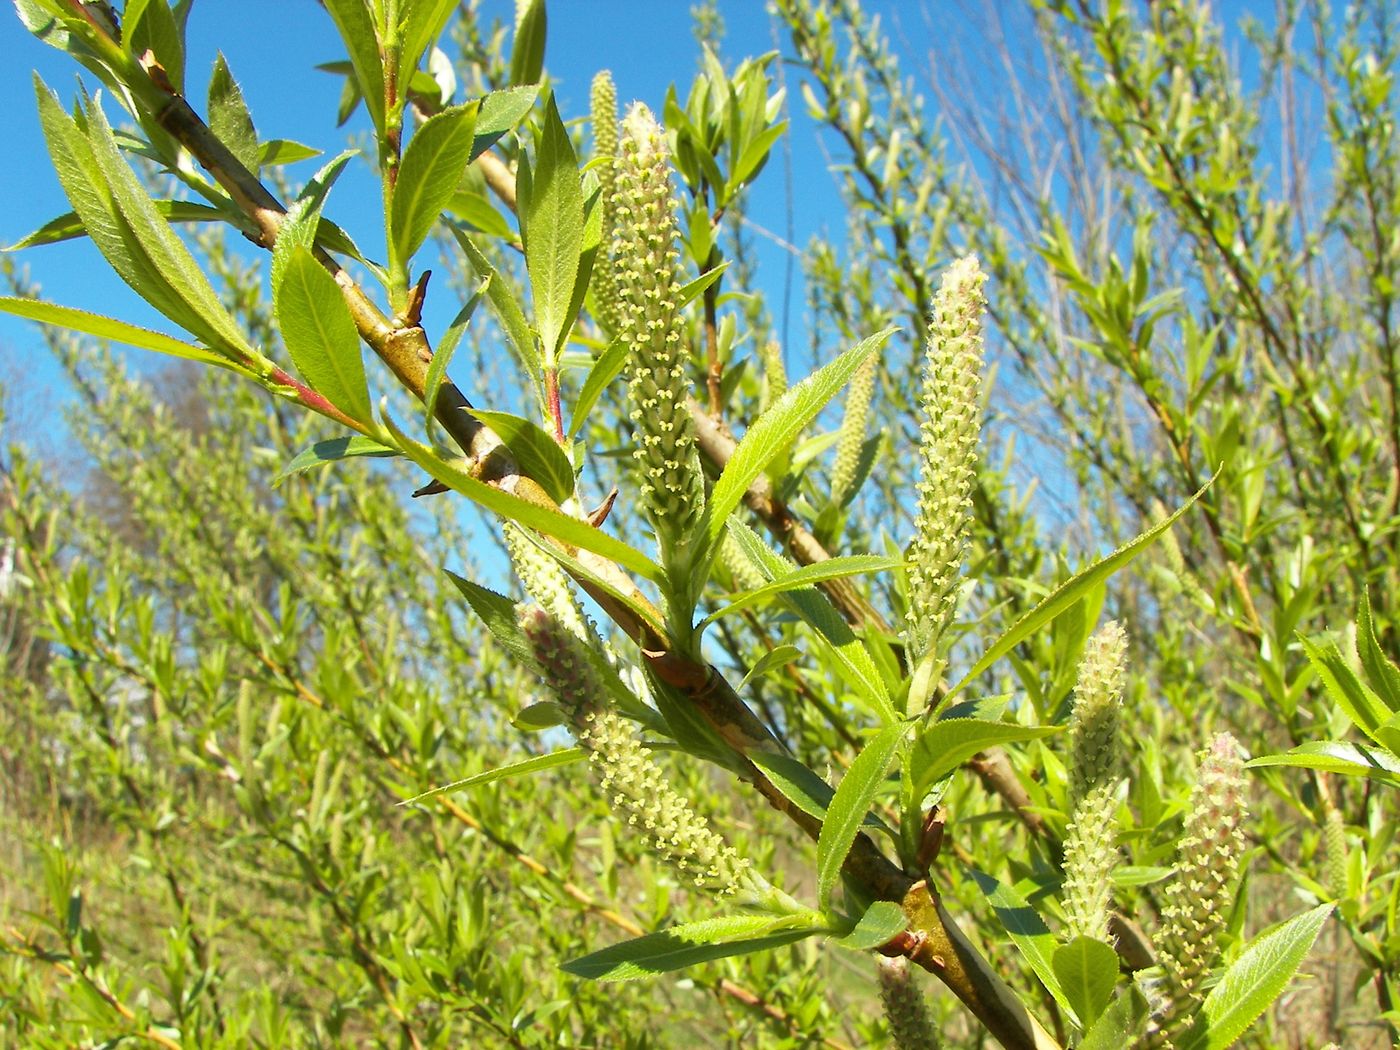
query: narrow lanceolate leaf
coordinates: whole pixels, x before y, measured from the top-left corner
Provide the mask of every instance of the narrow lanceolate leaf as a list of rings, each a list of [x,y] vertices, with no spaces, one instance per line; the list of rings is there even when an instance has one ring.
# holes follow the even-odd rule
[[[575,437],[588,418],[590,412],[604,390],[621,372],[627,362],[630,348],[627,342],[619,338],[613,340],[591,367],[573,407],[568,433],[569,438]]]
[[[522,228],[528,231],[525,242],[526,263],[532,292],[536,324],[547,360],[554,362],[573,324],[569,309],[577,281],[583,235],[584,213],[581,181],[572,144],[552,94],[547,101],[538,140],[528,203],[524,207]]]
[[[13,244],[1,249],[8,252],[36,246],[56,243],[87,235],[86,228],[76,212],[68,212],[51,220]],[[152,203],[160,215],[170,222],[198,222],[221,221],[226,217],[218,209],[192,202],[153,199]]]
[[[353,70],[355,83],[365,102],[377,130],[382,133],[385,126],[384,93],[384,76],[378,37],[366,0],[326,0],[324,6],[332,18],[346,47]]]
[[[307,184],[283,220],[273,249],[270,273],[270,283],[275,299],[288,260],[299,250],[314,251],[318,236],[323,236],[330,224],[321,219],[321,212],[330,190],[355,152],[347,150],[324,165]]]
[[[835,791],[828,783],[798,760],[789,756],[770,752],[752,751],[746,756],[789,801],[806,814],[824,821]],[[867,813],[864,822],[865,827],[893,834],[892,829],[874,813]]]
[[[463,595],[473,610],[482,621],[496,642],[525,666],[530,666],[534,660],[533,649],[519,625],[519,614],[514,600],[482,586],[449,570],[445,570],[448,577]]]
[[[239,86],[233,78],[223,54],[218,53],[208,89],[208,121],[210,129],[248,171],[257,175],[260,158],[257,135],[247,106]]]
[[[1126,989],[1103,1013],[1079,1043],[1078,1050],[1120,1050],[1138,1045],[1136,1040],[1144,1027],[1148,1016],[1149,1006],[1142,992],[1134,985]]]
[[[1057,945],[1055,938],[1039,915],[1019,893],[980,871],[971,868],[969,873],[985,896],[1013,942],[1054,999],[1075,1020],[1077,1015],[1060,985],[1052,961]]]
[[[523,313],[511,290],[511,284],[497,276],[496,271],[466,232],[453,224],[452,233],[479,277],[490,281],[486,293],[506,337],[517,358],[532,378],[537,396],[543,405],[543,371],[537,347]]]
[[[1022,641],[1078,602],[1084,595],[1125,566],[1157,539],[1198,500],[1220,474],[1218,470],[1213,477],[1172,514],[1131,541],[1068,580],[1040,602],[991,645],[973,667],[948,693],[945,702],[975,680]]]
[[[441,457],[431,448],[410,438],[386,415],[383,422],[405,453],[427,472],[445,485],[506,519],[553,537],[573,547],[591,551],[634,571],[648,579],[659,582],[663,575],[660,567],[641,552],[581,520],[498,489],[478,480],[469,473],[464,460],[449,461]]]
[[[232,362],[197,345],[108,317],[69,307],[33,299],[16,297],[0,297],[0,311],[147,350],[223,367],[237,368]]]
[[[779,592],[778,599],[813,629],[831,657],[841,679],[877,713],[883,722],[891,722],[896,716],[886,684],[869,652],[824,593],[814,586]],[[731,518],[729,528],[747,559],[771,581],[798,571],[791,562],[772,551],[754,531],[737,518]]]
[[[909,918],[898,904],[887,901],[873,902],[849,934],[837,939],[836,943],[851,950],[864,951],[879,947],[901,932],[908,926]]]
[[[259,144],[258,161],[261,167],[281,166],[320,156],[322,151],[295,141],[286,139],[273,139],[264,141]]]
[[[1111,1000],[1119,972],[1118,955],[1110,945],[1090,937],[1080,936],[1057,949],[1052,957],[1052,967],[1066,996],[1085,1025],[1093,1024]]]
[[[540,484],[556,503],[563,503],[574,495],[574,477],[573,468],[567,454],[553,438],[539,426],[528,419],[507,413],[472,409],[471,414],[492,430],[508,448],[523,472]]]
[[[903,563],[900,559],[873,555],[853,555],[833,558],[801,567],[784,575],[762,587],[745,593],[730,604],[707,616],[700,624],[701,629],[722,616],[736,613],[784,592],[812,586],[821,582],[855,575],[876,573],[897,568]]]
[[[730,514],[735,510],[749,486],[772,460],[786,450],[829,401],[843,388],[863,362],[883,345],[895,329],[889,328],[864,340],[791,389],[749,428],[715,485],[707,509],[709,539],[716,548]]]
[[[1307,955],[1334,906],[1326,903],[1275,926],[1258,935],[1227,970],[1207,997],[1196,1025],[1184,1041],[1183,1050],[1223,1050],[1232,1045],[1284,990]]]
[[[538,92],[538,85],[531,84],[502,89],[489,93],[480,100],[480,110],[476,123],[471,159],[478,157],[505,134],[519,125],[534,105]]]
[[[402,43],[400,55],[401,66],[398,72],[399,82],[406,82],[410,73],[417,68],[422,57],[438,38],[457,6],[456,0],[413,0],[399,5]]]
[[[1320,741],[1301,745],[1286,753],[1262,756],[1246,763],[1246,768],[1281,766],[1310,769],[1364,777],[1400,787],[1400,757],[1386,750],[1355,743],[1336,741]]]
[[[428,420],[432,419],[436,410],[436,402],[453,355],[480,301],[490,279],[486,278],[450,323],[434,352],[426,374],[423,400]]]
[[[800,649],[791,645],[779,645],[765,654],[752,665],[736,688],[739,692],[750,683],[800,658],[802,654]]]
[[[358,333],[338,285],[307,249],[298,248],[287,262],[275,298],[276,314],[284,341],[296,367],[311,386],[347,415],[363,423],[371,422],[371,411]]]
[[[98,106],[94,104],[76,120],[68,115],[51,92],[36,78],[40,118],[56,173],[90,237],[119,275],[151,304],[214,351],[247,363],[265,364],[221,302],[186,246],[173,232],[120,153],[111,130]]]
[[[404,153],[395,184],[391,209],[391,241],[397,262],[404,265],[425,241],[440,213],[444,211],[457,188],[471,155],[478,104],[474,102],[448,109],[428,119],[413,135]]]
[[[689,923],[622,943],[564,964],[562,968],[573,975],[593,980],[612,981],[640,979],[718,959],[747,954],[789,944],[826,931],[818,922],[795,927],[786,925],[792,921],[768,916],[733,916]]]
[[[1299,641],[1312,667],[1332,698],[1358,728],[1373,739],[1378,739],[1378,730],[1392,717],[1392,712],[1380,696],[1358,677],[1337,645],[1333,644],[1320,645],[1300,636]]]
[[[1018,724],[972,718],[947,718],[934,722],[918,736],[912,759],[912,767],[915,778],[915,794],[920,795],[979,751],[996,746],[1043,737],[1062,731],[1060,726],[1023,726]]]
[[[547,31],[547,14],[544,0],[529,0],[515,28],[515,36],[511,56],[511,84],[516,85],[536,84],[540,79],[543,68]]]
[[[373,439],[360,435],[353,435],[320,441],[298,453],[273,479],[272,484],[274,488],[288,477],[312,469],[350,458],[389,458],[403,455],[398,450],[388,447]]]
[[[1392,713],[1400,713],[1400,669],[1385,653],[1376,637],[1368,593],[1363,593],[1358,611],[1357,626],[1357,638],[1358,654],[1370,685]]]
[[[572,747],[523,760],[477,774],[430,790],[401,801],[398,805],[405,806],[420,802],[442,794],[554,768],[578,762],[586,758],[587,754],[582,747]]]
[[[841,868],[885,778],[886,773],[908,728],[908,724],[896,722],[883,728],[864,748],[852,763],[838,787],[830,804],[818,838],[817,857],[817,900],[825,905],[838,879]]]

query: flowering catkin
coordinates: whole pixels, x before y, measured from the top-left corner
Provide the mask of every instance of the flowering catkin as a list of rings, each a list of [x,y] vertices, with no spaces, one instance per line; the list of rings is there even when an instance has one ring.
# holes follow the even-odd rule
[[[1218,734],[1202,757],[1173,875],[1164,891],[1163,924],[1155,943],[1165,979],[1165,997],[1156,1012],[1157,1021],[1149,1045],[1166,1048],[1189,1027],[1202,999],[1201,988],[1219,954],[1218,937],[1227,925],[1234,887],[1244,846],[1242,824],[1246,813],[1243,765],[1235,739],[1229,733]]]
[[[844,414],[838,440],[836,456],[832,472],[830,499],[833,505],[842,506],[851,494],[866,435],[868,414],[873,392],[877,358],[872,356],[865,361],[852,380],[846,400]]]
[[[614,334],[618,329],[617,279],[615,263],[610,253],[616,230],[616,173],[618,146],[618,123],[616,90],[610,71],[602,70],[594,78],[591,85],[590,108],[595,160],[600,189],[601,246],[595,257],[591,278],[595,307],[595,317],[606,331]]]
[[[1108,941],[1112,872],[1117,862],[1114,815],[1121,762],[1120,714],[1126,637],[1118,623],[1109,621],[1089,640],[1081,661],[1070,723],[1069,798],[1070,819],[1064,843],[1064,880],[1062,900],[1069,935]]]
[[[901,1050],[937,1050],[941,1045],[936,1029],[928,1013],[926,1001],[914,981],[907,959],[877,957],[877,969],[880,994],[894,1046]]]
[[[668,783],[626,720],[603,705],[604,688],[581,642],[556,619],[539,607],[522,607],[519,621],[540,673],[567,714],[576,739],[589,755],[589,760],[612,807],[627,816],[628,823],[638,829],[648,846],[691,884],[725,895],[760,885],[749,866]]]
[[[935,301],[928,339],[922,398],[921,448],[922,470],[914,538],[909,557],[909,603],[906,632],[911,666],[934,648],[955,613],[958,581],[968,544],[972,487],[980,425],[981,318],[985,303],[981,290],[985,278],[974,255],[956,260],[945,274]]]
[[[680,306],[677,236],[664,133],[646,106],[635,103],[624,122],[615,193],[617,228],[613,253],[617,264],[619,333],[629,348],[629,391],[641,479],[642,505],[656,531],[663,562],[668,568],[683,563],[685,544],[703,509],[703,480],[697,454],[694,428],[686,402],[690,387],[686,377],[687,357]]]

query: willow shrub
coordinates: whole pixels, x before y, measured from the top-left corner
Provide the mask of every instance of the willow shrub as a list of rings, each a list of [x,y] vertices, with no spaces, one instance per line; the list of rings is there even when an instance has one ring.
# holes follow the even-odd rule
[[[995,214],[952,178],[885,45],[854,3],[779,3],[777,15],[809,71],[807,103],[847,143],[855,249],[869,256],[837,282],[834,250],[817,245],[810,260],[817,305],[849,343],[800,381],[787,377],[760,304],[724,295],[752,269],[732,221],[785,129],[771,55],[728,69],[709,51],[688,94],[619,109],[607,75],[594,82],[587,164],[547,85],[544,3],[520,4],[508,63],[467,18],[461,79],[482,91],[461,103],[439,42],[456,4],[327,2],[346,49],[344,116],[363,104],[383,185],[382,263],[333,221],[341,154],[292,192],[277,168],[314,150],[261,139],[229,68],[217,61],[201,118],[182,48],[189,6],[20,0],[20,17],[105,86],[67,107],[40,82],[38,107],[54,168],[74,208],[24,243],[82,235],[184,338],[20,294],[0,302],[9,312],[219,369],[200,434],[172,424],[149,390],[55,336],[89,406],[78,419],[137,527],[116,546],[17,452],[8,465],[8,518],[23,577],[4,596],[52,648],[48,666],[11,672],[26,698],[13,717],[46,760],[25,768],[93,832],[138,844],[130,897],[109,868],[105,896],[127,912],[90,917],[72,830],[32,845],[44,873],[34,920],[11,931],[6,991],[27,1041],[138,1037],[164,1045],[314,1045],[336,1039],[454,1046],[467,1037],[581,1045],[705,1040],[714,1009],[779,1041],[1000,1042],[1007,1047],[1229,1046],[1282,994],[1342,895],[1345,929],[1363,946],[1376,918],[1357,905],[1378,869],[1345,861],[1348,829],[1327,773],[1386,765],[1399,677],[1364,613],[1360,677],[1342,647],[1293,640],[1307,607],[1255,598],[1250,572],[1294,526],[1259,516],[1269,460],[1242,433],[1288,433],[1290,393],[1326,439],[1304,458],[1296,499],[1337,501],[1355,526],[1326,564],[1356,564],[1356,588],[1390,579],[1392,525],[1374,522],[1345,472],[1390,455],[1294,373],[1264,370],[1268,397],[1248,397],[1254,372],[1210,362],[1222,339],[1242,361],[1300,345],[1248,291],[1287,269],[1237,230],[1264,204],[1230,198],[1237,154],[1176,169],[1173,150],[1227,148],[1205,133],[1233,114],[1215,36],[1196,8],[1156,4],[1148,27],[1118,8],[1045,11],[1046,48],[1099,130],[1098,146],[1181,214],[1180,236],[1230,277],[1149,298],[1155,242],[1138,235],[1132,269],[1084,270],[1073,226],[1045,213],[1042,260],[1073,298],[1065,332]],[[988,321],[1016,353],[1085,346],[1146,398],[1175,459],[1109,432],[1095,381],[1057,367],[1041,380],[1076,444],[1069,464],[1116,549],[1071,571],[985,448]],[[1251,919],[1250,828],[1284,821],[1246,778],[1245,754],[1314,770],[1338,864],[1329,889],[1263,839],[1270,872],[1292,874],[1308,898],[1262,929]],[[1269,740],[1234,722],[1205,665],[1236,675],[1300,737],[1321,720],[1308,675],[1319,675],[1373,742],[1263,756]],[[519,401],[481,409],[449,377],[454,356],[487,339],[511,350]],[[425,254],[441,244],[459,264],[464,305],[443,332],[424,330]],[[189,243],[171,224],[227,224],[267,252],[266,280],[205,235]],[[1183,409],[1154,370],[1154,333],[1192,361]],[[1231,628],[1188,645],[1169,624],[1173,600]],[[661,974],[679,970],[717,997],[658,1018],[650,1000],[687,990]],[[1116,575],[1157,543],[1173,593]],[[869,958],[868,983],[854,993],[824,959]],[[173,910],[158,959],[136,911]],[[1216,543],[1214,561],[1189,562],[1176,526]],[[153,198],[134,159],[152,162],[178,195]],[[850,383],[838,432],[809,432]],[[1325,589],[1306,563],[1288,576],[1294,594]],[[1173,719],[1187,681],[1202,717]],[[1392,247],[1352,246],[1381,270]],[[469,536],[457,514],[466,503],[485,513]],[[574,832],[602,804],[610,812],[585,839]],[[1385,1008],[1390,969],[1372,958]],[[927,1001],[922,970],[948,990]]]

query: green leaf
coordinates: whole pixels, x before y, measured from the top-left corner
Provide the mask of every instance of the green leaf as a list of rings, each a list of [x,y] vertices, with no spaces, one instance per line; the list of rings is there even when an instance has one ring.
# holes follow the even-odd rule
[[[562,968],[570,974],[589,979],[608,981],[640,979],[718,959],[753,953],[793,943],[825,931],[825,927],[815,924],[791,927],[789,919],[746,915],[710,919],[684,924],[610,947],[564,964]]]
[[[211,131],[250,173],[257,176],[260,157],[257,134],[249,111],[240,88],[232,76],[223,54],[218,52],[208,90],[208,124]]]
[[[524,708],[511,719],[511,726],[525,732],[536,732],[564,724],[567,717],[562,707],[556,702],[546,701],[532,704]]]
[[[130,0],[124,6],[122,14],[123,46],[133,57],[140,58],[149,51],[164,70],[167,78],[178,94],[184,94],[184,52],[182,35],[170,8],[165,0]]]
[[[568,432],[570,438],[575,437],[586,420],[603,391],[624,368],[629,357],[629,346],[623,339],[614,339],[592,365],[574,405]]]
[[[287,263],[298,250],[313,251],[317,240],[330,225],[321,218],[321,211],[329,192],[355,151],[345,151],[324,165],[307,184],[288,212],[280,227],[272,255],[270,283],[275,298],[280,287]]]
[[[172,337],[111,318],[44,301],[18,297],[0,297],[0,310],[10,314],[143,349],[213,365],[239,370],[232,362],[201,347]]]
[[[547,363],[555,362],[575,319],[568,314],[578,274],[584,222],[582,187],[573,147],[552,93],[547,100],[537,141],[528,202],[522,202],[521,211],[527,269],[532,292],[535,319]]]
[[[574,495],[575,483],[573,468],[566,451],[545,431],[532,421],[509,413],[470,409],[469,413],[487,426],[499,437],[515,458],[523,473],[539,483],[556,503],[562,504]]]
[[[1119,973],[1118,957],[1113,948],[1104,942],[1085,936],[1079,936],[1057,949],[1052,957],[1052,966],[1061,987],[1084,1026],[1091,1025],[1100,1015],[1111,999]]]
[[[418,251],[456,191],[471,155],[478,104],[474,102],[445,110],[428,119],[411,138],[404,153],[395,184],[390,214],[391,242],[396,263],[405,264]]]
[[[350,417],[365,424],[372,421],[368,391],[357,330],[339,287],[331,276],[305,248],[297,247],[287,261],[275,297],[276,315],[283,339],[298,370],[312,387]]]
[[[384,78],[379,37],[365,0],[325,0],[324,6],[334,22],[347,51],[354,74],[354,82],[365,102],[377,132],[382,135],[385,129],[384,90]]]
[[[517,22],[511,57],[511,85],[526,85],[538,83],[542,75],[547,32],[547,18],[544,0],[530,0],[529,5]]]
[[[746,673],[736,689],[741,690],[750,682],[762,677],[776,669],[786,665],[801,657],[802,653],[796,646],[784,644],[777,646],[763,655]]]
[[[697,629],[702,630],[722,616],[736,613],[784,592],[812,586],[820,582],[856,575],[881,572],[900,567],[903,563],[902,559],[871,555],[853,555],[832,558],[800,567],[755,590],[746,592],[730,604],[715,611],[701,621]]]
[[[1334,907],[1331,903],[1321,905],[1274,926],[1258,935],[1226,971],[1207,997],[1196,1025],[1185,1041],[1183,1050],[1223,1050],[1232,1045],[1283,991],[1305,958]]]
[[[909,727],[907,723],[897,722],[886,726],[868,742],[846,772],[831,801],[818,838],[817,857],[817,894],[819,903],[825,905],[837,881],[843,864],[885,778],[886,773]]]
[[[915,795],[920,797],[934,784],[948,775],[979,751],[1009,743],[1036,739],[1062,731],[1060,726],[1024,726],[1012,723],[971,718],[950,718],[937,720],[918,734],[911,762],[915,778]]]
[[[427,446],[408,437],[386,414],[383,421],[403,450],[411,459],[439,481],[489,510],[526,527],[536,529],[565,543],[603,556],[655,582],[660,582],[664,575],[660,567],[641,552],[584,522],[551,508],[535,503],[493,487],[476,479],[464,468],[465,460],[448,461]]]
[[[876,948],[884,944],[908,927],[909,919],[899,904],[887,901],[875,901],[867,909],[850,933],[836,939],[836,943],[845,948],[856,951],[864,951]]]
[[[846,684],[870,704],[872,710],[885,722],[893,721],[896,716],[885,682],[869,653],[823,592],[813,587],[779,593],[779,600],[816,631],[818,638],[834,661],[837,672]],[[797,570],[791,562],[770,550],[756,533],[736,517],[730,520],[729,528],[746,557],[771,581]]]
[[[746,756],[789,801],[806,814],[824,820],[835,791],[827,782],[797,759],[787,755],[765,751],[750,751]],[[893,834],[889,826],[874,813],[868,813],[863,821],[865,827]]]
[[[123,158],[100,108],[94,105],[75,119],[67,114],[50,91],[36,78],[40,118],[56,173],[90,237],[120,277],[160,312],[194,335],[211,350],[239,360],[265,364],[265,359],[252,347],[207,280],[193,256],[168,225]]]
[[[1334,741],[1320,741],[1302,744],[1285,753],[1258,757],[1246,763],[1247,768],[1278,766],[1304,768],[1355,776],[1362,776],[1395,786],[1400,787],[1400,758],[1390,752],[1357,743]]]
[[[1141,1032],[1148,1016],[1149,1008],[1146,998],[1136,986],[1129,986],[1104,1012],[1079,1044],[1078,1050],[1120,1050],[1138,1045],[1137,1038]]]
[[[447,211],[471,229],[489,236],[502,238],[514,243],[517,238],[516,230],[493,204],[485,193],[471,188],[459,188],[448,202]]]
[[[260,167],[281,166],[320,156],[322,151],[289,139],[272,139],[259,143],[258,163]]]
[[[710,545],[716,547],[731,512],[735,510],[749,486],[772,460],[788,448],[801,432],[832,398],[842,389],[862,363],[883,344],[896,329],[889,328],[864,340],[792,388],[751,426],[738,445],[715,485],[706,512]]]
[[[471,155],[472,160],[481,155],[506,133],[518,126],[532,108],[538,95],[538,85],[533,84],[511,87],[491,92],[480,100],[480,110],[476,124],[476,133]]]
[[[1375,632],[1368,593],[1364,591],[1358,608],[1357,629],[1358,654],[1371,687],[1392,713],[1400,713],[1400,668],[1384,653]]]
[[[449,325],[432,356],[425,379],[423,402],[427,418],[431,422],[436,411],[437,398],[452,358],[463,334],[473,315],[490,280],[486,277]]]
[[[519,625],[516,604],[511,598],[506,597],[448,570],[444,570],[450,579],[467,600],[496,642],[526,666],[532,666],[534,659],[532,648]]]
[[[1382,699],[1356,675],[1336,644],[1318,645],[1299,634],[1299,641],[1311,665],[1331,697],[1359,729],[1375,741],[1379,727],[1390,719],[1392,713]]]
[[[993,877],[975,869],[968,869],[968,873],[975,880],[1013,942],[1057,1003],[1077,1022],[1077,1014],[1059,983],[1052,960],[1057,947],[1056,940],[1034,908],[1012,888],[1001,883]]]
[[[490,279],[487,294],[509,344],[533,381],[538,399],[543,406],[543,371],[536,343],[518,303],[512,294],[511,283],[498,277],[495,270],[466,233],[453,224],[450,229],[479,277]]]
[[[402,42],[398,78],[401,83],[408,79],[407,75],[417,68],[423,56],[438,38],[457,7],[457,0],[401,0],[399,7],[401,24],[400,38]]]
[[[1219,475],[1220,470],[1175,512],[1134,539],[1071,578],[1042,600],[990,646],[976,663],[950,691],[945,698],[945,703],[982,674],[1023,640],[1072,606],[1096,586],[1125,566],[1159,537],[1196,502]]]
[[[46,223],[14,244],[0,250],[9,252],[31,247],[56,243],[87,235],[86,229],[76,212],[67,212]],[[218,209],[192,202],[154,199],[152,203],[159,214],[169,222],[222,221],[227,217]]]
[[[451,791],[478,786],[518,776],[537,772],[575,763],[586,759],[587,753],[580,747],[573,747],[533,757],[480,773],[449,784],[434,788],[399,802],[399,806],[408,806]]]
[[[679,306],[683,307],[687,305],[718,280],[728,268],[730,262],[726,260],[685,284],[678,294]]]
[[[287,478],[298,473],[345,459],[363,457],[388,458],[401,456],[402,453],[371,438],[360,435],[338,437],[318,442],[297,454],[272,480],[273,488],[277,487]]]

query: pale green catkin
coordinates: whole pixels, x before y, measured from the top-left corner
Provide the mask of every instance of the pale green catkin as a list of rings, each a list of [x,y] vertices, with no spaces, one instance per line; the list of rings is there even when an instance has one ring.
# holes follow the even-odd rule
[[[1167,1048],[1189,1028],[1203,998],[1201,989],[1219,955],[1218,937],[1228,924],[1233,892],[1244,847],[1242,826],[1246,813],[1243,764],[1236,741],[1229,733],[1218,735],[1203,754],[1172,877],[1163,891],[1162,927],[1156,939],[1157,954],[1164,973],[1164,996],[1155,1013],[1156,1021],[1148,1045]]]
[[[653,851],[691,885],[725,895],[765,885],[753,875],[750,867],[669,784],[626,720],[604,706],[605,690],[581,642],[559,621],[539,607],[521,607],[519,622],[541,675],[568,716],[576,739],[589,754],[589,761],[612,807],[627,817]]]
[[[850,385],[845,404],[845,411],[838,439],[836,456],[832,472],[830,501],[837,506],[844,504],[852,492],[866,435],[869,410],[874,388],[877,358],[871,355],[856,373]]]
[[[763,389],[761,395],[760,411],[765,411],[785,394],[788,387],[787,376],[780,343],[770,340],[760,349],[760,359],[763,375]]]
[[[595,257],[591,278],[595,307],[595,318],[608,333],[617,333],[619,324],[616,264],[610,252],[616,232],[616,173],[619,139],[616,89],[610,71],[602,70],[592,80],[590,96],[595,165],[600,187],[601,246]]]
[[[974,255],[955,261],[945,274],[935,301],[928,339],[922,398],[921,449],[922,469],[914,538],[909,554],[909,603],[906,632],[911,666],[936,647],[956,610],[958,584],[967,547],[980,420],[980,376],[982,364],[981,317],[986,303],[981,290],[985,278]]]
[[[1347,895],[1347,866],[1348,852],[1344,819],[1340,811],[1333,806],[1329,805],[1326,812],[1326,821],[1324,827],[1324,838],[1327,886],[1334,898],[1341,899]]]
[[[1126,641],[1125,632],[1116,621],[1108,621],[1087,643],[1080,664],[1070,722],[1069,796],[1071,812],[1092,788],[1115,781],[1119,775],[1122,759],[1121,717]]]
[[[596,629],[584,614],[565,573],[556,561],[538,548],[527,536],[522,528],[512,523],[507,523],[502,530],[507,550],[517,575],[531,598],[582,642],[586,644],[598,640]]]
[[[935,1026],[929,1015],[926,1002],[913,977],[907,959],[877,957],[877,969],[880,994],[894,1046],[900,1050],[937,1050],[942,1045]]]
[[[1111,620],[1089,639],[1082,657],[1070,721],[1069,796],[1070,819],[1064,843],[1064,883],[1061,897],[1069,935],[1108,941],[1111,898],[1111,874],[1118,861],[1115,820],[1122,747],[1120,730],[1126,637],[1120,625]]]
[[[703,511],[703,477],[699,466],[694,427],[686,402],[690,387],[686,375],[687,355],[680,307],[677,238],[665,135],[646,106],[634,104],[624,122],[615,196],[617,231],[613,252],[618,265],[619,334],[629,347],[629,391],[637,448],[642,506],[655,528],[664,565],[669,569],[684,563],[686,541]]]

